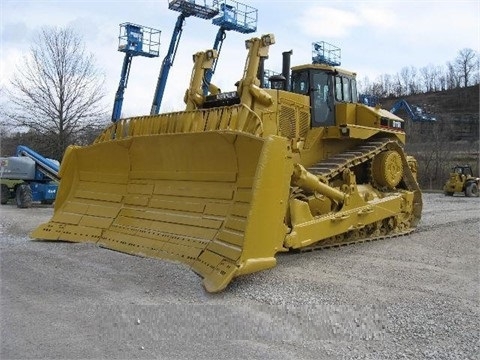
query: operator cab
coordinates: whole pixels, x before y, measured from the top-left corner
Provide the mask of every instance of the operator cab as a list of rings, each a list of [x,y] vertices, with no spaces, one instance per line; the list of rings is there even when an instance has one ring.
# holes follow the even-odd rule
[[[335,125],[335,105],[339,103],[358,103],[358,98],[355,74],[347,71],[341,70],[331,66],[323,64],[311,64],[292,68],[291,81],[291,90],[292,92],[309,96],[310,100],[311,111],[312,127],[316,127],[331,126]]]
[[[464,175],[473,177],[473,173],[470,166],[458,166],[458,165],[454,167],[454,172],[460,175]]]

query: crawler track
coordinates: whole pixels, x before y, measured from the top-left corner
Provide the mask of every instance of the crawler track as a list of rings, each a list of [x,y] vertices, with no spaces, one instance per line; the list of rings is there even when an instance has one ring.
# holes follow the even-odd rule
[[[404,172],[403,177],[396,191],[414,191],[414,198],[412,212],[401,218],[393,216],[366,226],[361,229],[355,229],[320,241],[312,245],[300,249],[300,251],[308,251],[341,246],[384,239],[406,235],[413,231],[421,218],[422,202],[421,191],[408,163],[407,159],[402,147],[394,140],[387,138],[382,138],[369,141],[359,146],[354,149],[334,156],[318,163],[308,168],[308,171],[318,176],[325,181],[330,182],[340,175],[346,170],[362,164],[370,164],[375,156],[386,150],[395,150],[401,155]],[[374,180],[370,177],[369,182],[382,192],[386,190],[375,184]]]

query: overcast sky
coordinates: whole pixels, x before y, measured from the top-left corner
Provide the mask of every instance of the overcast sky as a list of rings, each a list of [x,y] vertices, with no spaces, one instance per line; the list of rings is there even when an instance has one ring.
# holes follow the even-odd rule
[[[301,1],[247,0],[241,2],[258,10],[258,28],[254,34],[243,34],[231,31],[227,33],[212,82],[225,91],[234,90],[234,83],[241,78],[246,55],[244,40],[265,33],[274,33],[277,43],[270,47],[270,56],[265,65],[266,69],[281,72],[282,51],[293,50],[291,66],[311,62],[312,42],[325,41],[341,48],[342,68],[357,72],[360,81],[365,77],[374,80],[381,74],[395,74],[405,66],[423,67],[429,65],[444,65],[455,58],[460,49],[469,48],[480,51],[480,0],[456,1],[325,1],[319,0]],[[166,54],[179,13],[168,9],[168,0],[134,1],[129,0],[109,1],[39,0],[33,1],[1,0],[0,82],[2,86],[7,86],[12,73],[28,50],[33,37],[42,26],[72,26],[83,37],[87,50],[95,55],[97,67],[106,74],[106,106],[113,106],[114,96],[118,86],[124,53],[118,52],[119,23],[130,22],[161,30],[160,56],[156,58],[134,57],[123,107],[124,116],[144,115],[149,113],[162,61]],[[176,57],[168,79],[161,111],[183,110],[183,94],[188,86],[192,65],[192,54],[212,47],[218,28],[209,20],[187,17]]]

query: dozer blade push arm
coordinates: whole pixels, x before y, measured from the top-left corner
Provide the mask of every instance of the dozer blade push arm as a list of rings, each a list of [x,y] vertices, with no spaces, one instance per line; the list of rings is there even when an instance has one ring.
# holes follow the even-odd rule
[[[308,172],[302,165],[298,164],[294,164],[294,171],[292,177],[292,184],[298,186],[303,189],[310,192],[317,192],[341,204],[344,202],[347,195],[344,193],[320,181],[317,176]]]
[[[194,65],[191,76],[190,85],[185,94],[184,100],[186,104],[186,111],[194,110],[200,107],[203,103],[205,99],[202,88],[206,71],[212,68],[215,59],[217,58],[218,54],[216,50],[205,50],[207,51],[197,53],[193,55]]]
[[[249,50],[242,79],[238,85],[237,91],[241,99],[241,103],[253,108],[253,101],[255,100],[267,106],[273,103],[271,96],[258,86],[261,84],[257,77],[258,69],[260,65],[261,58],[267,58],[268,56],[269,46],[275,43],[275,39],[273,34],[267,34],[259,38],[254,38],[247,40],[245,44],[247,49]]]

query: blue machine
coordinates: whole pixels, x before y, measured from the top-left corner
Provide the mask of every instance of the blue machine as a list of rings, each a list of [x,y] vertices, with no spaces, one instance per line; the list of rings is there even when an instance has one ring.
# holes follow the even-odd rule
[[[116,122],[121,116],[122,104],[123,106],[124,93],[127,86],[130,70],[132,60],[134,56],[142,56],[151,58],[159,56],[160,36],[160,31],[152,28],[130,23],[124,23],[120,25],[119,44],[118,51],[125,53],[121,74],[120,82],[116,93],[112,115],[112,122]]]
[[[6,204],[10,198],[15,198],[18,207],[22,208],[26,208],[31,206],[32,201],[37,201],[46,204],[50,204],[54,202],[57,193],[58,183],[60,179],[58,174],[59,170],[59,165],[58,161],[45,158],[28,147],[21,145],[17,147],[16,156],[0,158],[1,198],[1,204]],[[14,181],[9,183],[8,180]]]
[[[163,61],[158,80],[152,105],[150,115],[159,114],[169,72],[174,60],[181,36],[184,22],[186,17],[193,16],[204,19],[212,19],[212,23],[220,27],[216,36],[213,48],[219,54],[224,40],[226,36],[226,31],[232,30],[242,33],[251,33],[255,31],[257,27],[258,13],[257,9],[233,0],[213,0],[211,5],[207,5],[207,1],[191,0],[174,0],[169,2],[169,9],[180,12],[176,22],[167,54]],[[205,75],[203,89],[204,93],[207,94],[209,85],[215,69],[218,58],[216,58],[211,69],[207,70]]]
[[[435,122],[437,118],[427,113],[420,107],[416,105],[412,105],[403,99],[399,99],[393,106],[390,111],[391,113],[396,114],[400,111],[404,110],[413,122]]]
[[[219,57],[223,42],[226,36],[226,31],[231,30],[245,34],[255,32],[257,28],[258,14],[258,10],[245,4],[240,3],[232,0],[214,0],[213,5],[219,9],[219,15],[212,20],[212,24],[219,26],[219,29],[216,36],[213,49],[216,50]],[[207,70],[205,76],[205,81],[203,87],[204,94],[208,95],[208,86],[215,71],[218,59],[218,56],[214,61],[212,68]]]
[[[319,41],[321,42],[316,42],[312,43],[312,64],[324,64],[332,66],[341,66],[341,49],[331,44],[324,41]]]
[[[169,72],[173,64],[183,29],[183,25],[186,18],[190,16],[193,16],[204,19],[211,19],[219,13],[218,9],[212,6],[206,5],[206,0],[202,1],[196,0],[174,0],[169,2],[169,9],[180,12],[180,14],[177,19],[170,43],[168,51],[163,61],[158,79],[150,113],[152,115],[158,114],[159,112],[164,93]]]

